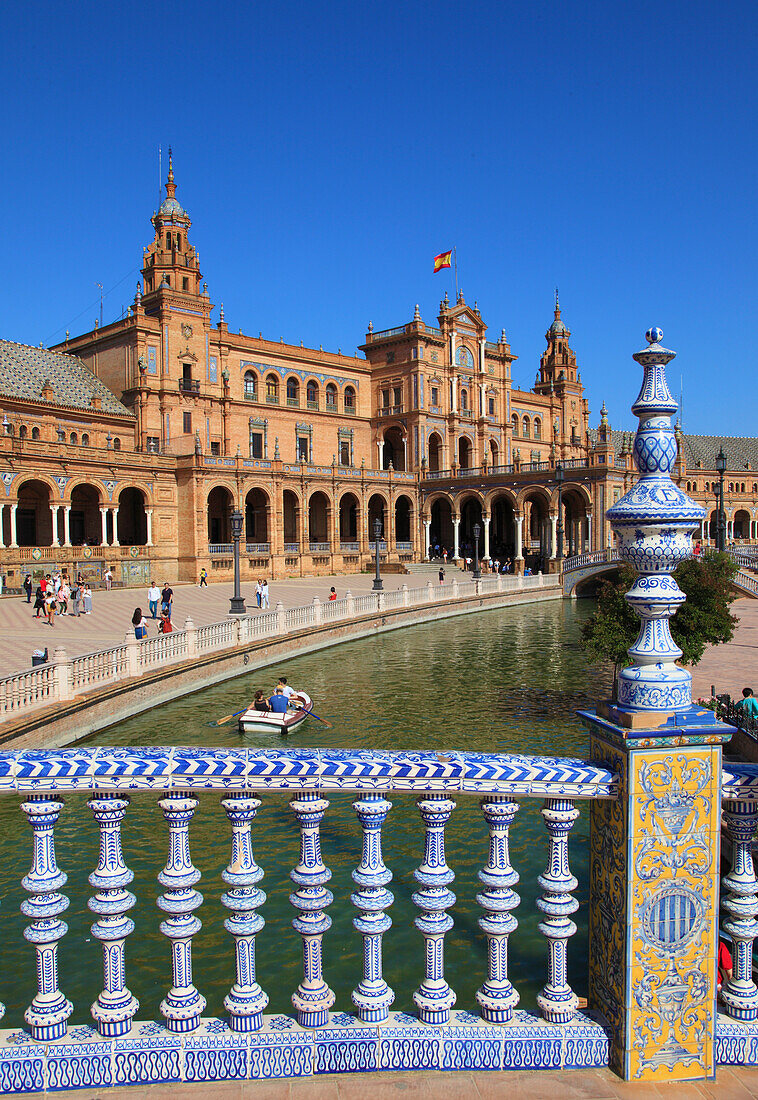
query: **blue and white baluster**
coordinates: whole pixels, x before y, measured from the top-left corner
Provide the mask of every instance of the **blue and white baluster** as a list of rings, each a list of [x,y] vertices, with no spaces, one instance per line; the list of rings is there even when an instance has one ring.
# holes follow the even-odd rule
[[[567,982],[567,940],[577,932],[576,924],[569,918],[578,908],[578,901],[570,895],[577,886],[577,880],[570,872],[568,856],[568,835],[579,813],[572,801],[564,799],[547,799],[541,812],[549,833],[550,841],[548,867],[537,879],[545,894],[535,903],[544,917],[538,928],[548,940],[549,949],[548,982],[536,999],[545,1019],[553,1023],[568,1023],[577,1011],[578,999]]]
[[[395,998],[393,990],[387,985],[382,972],[382,936],[393,924],[385,911],[394,901],[393,895],[386,887],[393,877],[382,861],[381,829],[392,804],[377,793],[365,793],[352,804],[363,830],[362,856],[360,865],[351,874],[359,889],[350,899],[361,914],[353,920],[353,926],[362,934],[364,956],[363,979],[351,995],[360,1020],[374,1024],[388,1019],[390,1006]]]
[[[476,896],[477,903],[485,910],[485,916],[479,919],[479,926],[488,938],[488,977],[476,994],[482,1017],[490,1023],[502,1024],[510,1021],[520,998],[508,977],[508,938],[518,925],[511,911],[519,905],[521,897],[510,888],[519,882],[519,876],[510,863],[509,848],[509,830],[520,805],[504,796],[493,795],[481,801],[481,809],[489,827],[489,857],[487,863],[477,876],[487,888]]]
[[[171,941],[173,986],[159,1007],[169,1030],[175,1032],[188,1032],[197,1028],[206,1002],[192,983],[192,938],[201,928],[201,921],[192,914],[203,903],[202,895],[193,888],[202,875],[191,863],[189,839],[189,824],[199,802],[187,792],[177,791],[158,801],[169,827],[169,852],[166,867],[156,876],[167,892],[157,898],[157,906],[170,916],[160,924],[160,931]]]
[[[413,874],[422,887],[411,899],[422,912],[413,922],[425,938],[425,976],[413,997],[420,1021],[430,1024],[443,1024],[449,1021],[451,1009],[456,1002],[456,995],[444,979],[444,936],[453,926],[453,920],[445,911],[455,903],[455,895],[447,888],[456,876],[446,864],[444,830],[456,803],[443,794],[430,793],[416,801],[425,827],[425,851],[424,862]]]
[[[303,979],[292,997],[299,1024],[304,1027],[324,1027],[328,1021],[328,1012],[335,1000],[335,994],[324,981],[322,970],[322,936],[331,926],[331,920],[323,911],[333,902],[333,895],[324,886],[331,878],[331,873],[324,865],[321,856],[319,826],[329,803],[314,791],[304,791],[289,804],[298,821],[301,835],[300,863],[289,873],[298,888],[290,897],[290,902],[301,914],[293,920],[293,926],[303,937]]]
[[[266,894],[254,885],[263,877],[263,871],[255,862],[252,848],[251,824],[261,804],[259,798],[236,792],[221,800],[232,827],[231,856],[229,865],[222,872],[222,878],[233,888],[221,896],[221,901],[233,914],[223,922],[225,927],[235,939],[236,981],[223,1003],[229,1014],[229,1026],[234,1032],[258,1031],[262,1026],[262,1014],[270,1000],[256,981],[255,938],[264,926],[264,919],[254,911],[266,901]]]
[[[733,977],[723,984],[721,996],[728,1015],[738,1020],[751,1021],[758,1019],[758,990],[752,976],[753,943],[758,933],[758,885],[755,874],[751,846],[758,822],[758,808],[754,803],[725,800],[723,806],[725,824],[733,845],[732,869],[722,880],[722,906],[729,916],[722,927],[732,938],[734,948]]]
[[[103,944],[104,988],[90,1010],[101,1035],[109,1038],[127,1034],[131,1029],[133,1019],[140,1005],[125,984],[125,939],[134,930],[134,922],[125,915],[136,903],[135,896],[124,888],[133,881],[133,872],[124,864],[121,841],[121,823],[130,802],[129,797],[119,794],[100,794],[87,802],[100,829],[100,844],[98,867],[89,877],[89,882],[98,891],[88,904],[90,910],[99,918],[91,928],[92,935]]]
[[[67,876],[56,864],[54,837],[54,828],[64,804],[62,800],[46,795],[33,795],[20,807],[28,818],[33,831],[34,851],[32,865],[29,872],[22,880],[22,885],[33,896],[21,903],[21,912],[34,922],[24,930],[25,938],[36,946],[38,992],[23,1015],[34,1039],[42,1043],[62,1038],[67,1032],[67,1021],[74,1008],[58,987],[57,958],[57,945],[68,929],[66,923],[58,918],[69,906],[69,900],[57,890],[67,882]]]

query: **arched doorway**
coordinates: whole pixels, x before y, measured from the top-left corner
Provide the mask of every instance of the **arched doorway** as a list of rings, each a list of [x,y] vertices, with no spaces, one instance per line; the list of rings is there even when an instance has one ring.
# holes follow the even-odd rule
[[[261,489],[256,487],[247,492],[245,500],[245,543],[269,546],[269,526],[268,522],[269,502],[268,495]]]
[[[299,552],[300,507],[297,495],[290,490],[283,490],[283,515],[285,552]]]
[[[400,428],[394,426],[387,429],[384,434],[383,457],[383,469],[389,469],[390,462],[395,470],[405,471],[405,449],[404,438]]]
[[[465,436],[461,436],[458,442],[458,464],[461,469],[471,469],[473,460],[473,452],[470,439]]]
[[[525,566],[531,568],[535,573],[539,570],[546,572],[550,548],[550,528],[547,502],[543,494],[531,493],[525,498],[522,505],[524,518],[522,529],[522,554],[525,560]]]
[[[742,540],[750,538],[750,517],[748,511],[741,509],[735,513],[733,521],[733,538]]]
[[[381,527],[380,539],[386,539],[388,536],[386,521],[385,502],[383,497],[379,494],[373,494],[369,500],[368,505],[368,532],[367,530],[368,541],[373,543],[374,539],[374,524],[376,519],[379,519]]]
[[[71,507],[69,523],[70,542],[74,546],[93,545],[100,542],[102,529],[102,525],[100,509],[101,497],[98,489],[89,485],[78,485],[71,491]]]
[[[584,497],[578,490],[564,489],[562,495],[564,530],[564,540],[563,553],[567,556],[583,553],[588,536],[588,529],[586,503]],[[553,547],[553,554],[557,554],[557,549]]]
[[[507,559],[513,560],[515,556],[515,519],[513,501],[511,497],[501,494],[493,499],[490,512],[490,558],[503,562]]]
[[[454,532],[452,520],[452,507],[450,501],[443,497],[434,501],[431,507],[430,542],[433,554],[438,546],[440,551],[447,548],[448,555],[452,556],[454,544]]]
[[[411,502],[407,496],[403,495],[398,497],[395,503],[395,539],[397,547],[405,550],[412,549],[411,521],[412,511],[412,507]]]
[[[715,543],[718,537],[718,511],[715,510],[710,513],[710,517],[708,523],[708,538]]]
[[[340,498],[339,511],[339,535],[341,544],[354,544],[357,549],[358,537],[358,519],[359,503],[357,497],[351,493],[346,493]]]
[[[231,544],[231,533],[229,517],[233,508],[233,500],[231,492],[226,487],[218,486],[211,490],[207,503],[208,541],[210,545]]]
[[[19,488],[16,518],[17,542],[19,546],[51,546],[53,541],[52,514],[50,504],[50,487],[43,482],[36,480],[25,481]]]
[[[468,497],[463,502],[460,508],[461,521],[459,531],[459,552],[461,557],[469,557],[473,559],[475,546],[473,530],[474,525],[478,524],[480,529],[479,546],[480,557],[483,550],[483,530],[482,509],[480,501],[473,497]]]
[[[499,448],[497,442],[491,439],[489,442],[489,463],[491,467],[497,467],[499,464]]]
[[[309,523],[309,540],[312,549],[316,546],[329,548],[330,544],[328,523],[329,517],[329,502],[326,494],[320,491],[315,491],[310,498],[308,515]]]
[[[435,432],[430,435],[428,443],[429,467],[429,471],[436,472],[444,468],[443,457],[443,441],[439,434]]]
[[[117,531],[118,541],[122,546],[147,545],[147,519],[143,492],[137,488],[131,487],[122,490],[119,496],[119,503],[117,515]]]

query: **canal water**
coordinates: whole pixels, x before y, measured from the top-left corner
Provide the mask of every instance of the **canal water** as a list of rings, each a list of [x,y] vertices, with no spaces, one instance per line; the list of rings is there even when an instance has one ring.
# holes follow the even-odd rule
[[[558,601],[457,617],[349,643],[273,666],[184,697],[99,733],[90,744],[300,747],[474,751],[584,757],[588,739],[574,712],[609,694],[609,672],[590,666],[579,645],[579,630],[593,605]],[[298,862],[299,833],[285,795],[265,794],[253,828],[254,854],[266,875],[259,885],[268,896],[260,912],[267,924],[257,939],[258,979],[270,998],[269,1012],[293,1013],[290,997],[302,974],[302,940],[292,927],[289,870]],[[171,984],[170,946],[160,933],[156,875],[165,864],[168,833],[154,792],[135,792],[122,829],[125,860],[134,873],[135,930],[127,942],[127,983],[142,1004],[137,1018],[160,1018],[159,1004]],[[58,863],[68,874],[68,933],[58,947],[60,986],[76,1007],[71,1023],[92,1023],[89,1008],[102,986],[101,947],[91,935],[87,876],[97,865],[98,833],[83,794],[70,794],[55,833]],[[445,975],[458,996],[458,1008],[476,1011],[474,993],[487,975],[486,942],[478,926],[477,875],[487,856],[487,831],[475,796],[460,796],[446,832],[448,865],[455,871],[453,925],[445,944]],[[202,872],[202,928],[193,945],[195,983],[208,1001],[206,1014],[223,1014],[223,999],[234,979],[234,943],[224,927],[222,870],[229,860],[230,828],[217,794],[203,794],[190,830],[193,861]],[[394,872],[392,926],[384,938],[384,974],[396,994],[395,1009],[413,1011],[411,995],[423,976],[423,939],[414,926],[413,875],[423,856],[424,833],[413,795],[397,794],[383,832],[384,862]],[[0,999],[8,1008],[2,1027],[19,1026],[36,989],[34,950],[23,938],[21,879],[30,865],[31,831],[14,795],[0,799],[0,927],[2,931]],[[362,940],[352,927],[351,872],[360,860],[361,834],[348,794],[334,793],[321,830],[323,859],[332,872],[332,928],[324,938],[324,975],[337,995],[335,1011],[351,1011],[350,994],[362,977]],[[521,995],[521,1007],[531,1007],[546,978],[547,945],[538,928],[537,879],[547,862],[547,836],[537,798],[524,799],[512,829],[511,860],[520,875],[518,928],[510,940],[510,977]],[[241,708],[258,686],[270,691],[281,673],[311,694],[316,712],[334,725],[331,730],[311,718],[292,737],[242,738],[234,722],[214,729],[208,722]],[[585,805],[570,837],[571,866],[578,879],[578,933],[569,944],[569,979],[580,996],[587,992],[588,815]]]

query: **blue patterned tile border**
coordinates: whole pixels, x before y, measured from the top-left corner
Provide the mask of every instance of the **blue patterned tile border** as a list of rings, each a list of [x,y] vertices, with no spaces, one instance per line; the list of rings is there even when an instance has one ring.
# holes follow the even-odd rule
[[[542,795],[590,798],[618,797],[618,779],[606,769],[577,759],[570,759],[515,755],[499,756],[487,754],[460,753],[463,769],[462,791],[489,792],[530,795]]]
[[[743,1022],[732,1019],[721,1013],[717,1013],[715,1030],[715,1055],[714,1060],[716,1065],[735,1065],[754,1066],[758,1065],[758,1022]]]
[[[726,760],[723,765],[722,778],[722,798],[727,799],[753,802],[758,801],[758,765],[752,764],[734,763]]]

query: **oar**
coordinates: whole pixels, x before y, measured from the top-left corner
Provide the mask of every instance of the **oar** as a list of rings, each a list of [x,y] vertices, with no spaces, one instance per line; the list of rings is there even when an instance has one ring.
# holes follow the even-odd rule
[[[233,714],[227,715],[215,721],[209,723],[209,725],[214,726],[220,726],[226,723],[233,718],[237,717],[245,712],[248,708],[246,707],[241,710]]]
[[[328,729],[332,729],[333,725],[328,721],[321,718],[312,711],[303,706],[299,706],[295,704],[289,704],[295,709],[303,711],[306,715],[314,717],[325,725]]]

